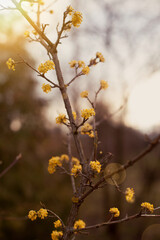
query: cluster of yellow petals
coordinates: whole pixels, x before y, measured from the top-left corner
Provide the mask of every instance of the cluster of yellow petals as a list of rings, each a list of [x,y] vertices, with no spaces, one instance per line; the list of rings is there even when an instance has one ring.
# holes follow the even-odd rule
[[[114,214],[114,217],[119,217],[120,213],[121,212],[117,209],[119,208],[112,207],[114,208],[110,208],[109,212],[112,214]]]
[[[54,71],[55,66],[54,62],[50,60],[48,60],[44,63],[41,63],[38,68],[38,71],[43,74],[47,73],[48,71],[53,69]]]
[[[82,91],[80,94],[81,97],[83,98],[87,98],[88,96],[88,91]]]
[[[82,73],[86,75],[89,74],[90,70],[91,69],[87,66],[84,66],[82,69]]]
[[[78,11],[74,11],[72,17],[72,25],[75,27],[80,27],[80,23],[81,24],[83,20],[82,13]]]
[[[66,154],[62,154],[60,158],[61,158],[61,161],[65,161],[68,162],[69,160],[69,156]]]
[[[30,32],[29,31],[25,31],[24,34],[25,38],[26,38],[30,37]]]
[[[135,195],[133,188],[127,188],[125,192],[125,197],[127,202],[132,203],[134,202],[135,198],[134,197],[134,193]]]
[[[60,220],[58,220],[54,222],[54,227],[57,228],[62,227],[62,224]]]
[[[105,58],[103,57],[102,53],[98,52],[96,54],[96,58],[98,58],[100,62],[105,62]]]
[[[81,134],[83,135],[87,135],[92,138],[94,137],[93,127],[88,123],[85,123],[81,128]]]
[[[56,123],[59,124],[63,124],[67,122],[67,119],[65,114],[59,114],[58,118],[57,116],[56,119]]]
[[[8,67],[8,69],[15,71],[15,61],[11,58],[9,58],[6,63]]]
[[[50,160],[49,158],[48,172],[51,174],[55,172],[56,171],[56,167],[58,166],[61,167],[62,165],[62,161],[60,157],[58,156],[54,157],[53,156]]]
[[[91,161],[90,164],[91,169],[95,172],[100,173],[101,169],[101,165],[99,161],[95,160],[97,161]]]
[[[45,84],[45,82],[42,86],[42,88],[43,92],[48,93],[51,91],[51,86],[49,84]]]
[[[77,67],[78,68],[84,68],[85,66],[85,65],[84,61],[80,60],[79,61],[73,60],[69,62],[71,68]]]
[[[53,231],[52,231],[51,235],[51,239],[54,240],[58,240],[62,238],[63,234],[63,233],[64,232],[55,230]]]
[[[33,221],[37,219],[38,216],[39,218],[43,219],[48,216],[48,211],[46,209],[42,208],[40,210],[36,212],[37,211],[31,210],[29,211],[28,218],[32,220]]]
[[[147,203],[149,202],[143,202],[141,205],[142,208],[147,210],[152,213],[153,213],[154,209],[154,208],[153,204]]]
[[[102,81],[101,79],[100,84],[101,89],[105,89],[104,90],[108,88],[108,86],[109,86],[107,81],[103,80]]]
[[[37,212],[39,218],[43,219],[48,216],[48,213],[46,209],[42,208]]]
[[[28,216],[28,218],[32,220],[33,221],[37,219],[37,212],[33,210],[30,210]]]
[[[38,0],[38,2],[40,5],[44,5],[44,1],[42,0]]]
[[[80,163],[79,159],[78,159],[74,157],[72,157],[72,162],[73,166],[71,170],[71,174],[75,176],[75,177],[79,176],[77,175],[82,172],[82,167]]]
[[[86,224],[84,221],[79,219],[80,220],[77,220],[74,224],[74,229],[80,229],[85,228]]]
[[[81,117],[85,119],[89,119],[88,118],[95,115],[95,112],[93,108],[89,109],[85,109],[81,110]]]

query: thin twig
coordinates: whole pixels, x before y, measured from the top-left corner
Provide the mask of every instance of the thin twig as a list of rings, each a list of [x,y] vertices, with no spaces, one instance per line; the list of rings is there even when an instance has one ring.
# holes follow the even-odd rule
[[[5,169],[0,173],[0,178],[4,176],[17,162],[22,158],[22,154],[20,152],[20,154],[16,156],[15,160]]]

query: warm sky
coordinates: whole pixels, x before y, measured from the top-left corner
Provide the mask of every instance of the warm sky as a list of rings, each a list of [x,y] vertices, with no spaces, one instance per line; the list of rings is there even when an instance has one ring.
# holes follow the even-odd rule
[[[125,47],[125,43],[115,35],[113,39],[116,43],[117,50],[122,54],[121,58],[124,60],[123,71],[122,71],[121,67],[115,64],[115,59],[113,62],[112,56],[106,46],[102,42],[103,36],[95,37],[87,37],[87,35],[83,33],[79,35],[80,42],[77,45],[83,50],[81,51],[86,60],[88,55],[92,57],[95,52],[99,50],[103,52],[105,57],[107,60],[103,67],[107,69],[102,72],[102,68],[97,69],[97,78],[101,77],[108,81],[110,86],[106,96],[103,94],[104,99],[109,99],[114,112],[123,102],[122,95],[129,95],[125,121],[127,125],[134,127],[145,132],[151,131],[157,127],[160,127],[160,110],[159,106],[160,100],[160,74],[159,70],[155,72],[147,73],[147,66],[144,72],[143,69],[143,65],[146,64],[146,51],[147,47],[152,58],[150,59],[151,63],[154,58],[154,41],[157,41],[153,37],[153,45],[151,40],[147,40],[147,35],[143,38],[143,34],[137,43],[138,49],[133,60],[131,56],[130,61],[127,61],[127,51]],[[78,5],[73,1],[80,11],[84,12],[84,19],[82,29],[78,29],[79,32],[90,28],[89,21],[92,21],[94,28],[102,28],[106,19],[104,19],[103,14],[96,14],[96,19],[92,16],[98,11],[96,1],[88,0],[86,5],[86,1],[82,0]],[[128,18],[130,22],[131,20],[130,14],[131,15],[134,8],[139,7],[138,11],[140,11],[143,6],[140,4],[135,7],[134,3],[138,0],[128,0],[131,4],[126,5],[126,10],[128,10],[128,16],[125,16],[123,20],[124,22],[122,26],[115,26],[119,28],[127,25]],[[55,14],[54,22],[60,15],[60,14],[71,1],[69,0],[58,0],[53,7]],[[157,0],[151,1],[145,0],[146,4],[145,12],[148,13],[147,17],[149,16],[153,17],[157,10]],[[132,19],[131,26],[131,30],[134,29],[130,36],[136,34],[143,23],[143,19],[138,16],[134,22]],[[11,0],[0,0],[0,4],[9,4]],[[44,21],[54,20],[51,19],[44,17]],[[102,0],[99,2],[111,2],[108,0]],[[2,11],[3,14],[8,14],[8,12]],[[160,65],[157,60],[156,64],[160,67]],[[94,30],[92,26],[90,30]],[[65,43],[68,44],[68,39]],[[95,71],[93,74],[95,78]],[[122,11],[121,7],[119,11]],[[159,30],[155,30],[159,33]],[[105,79],[106,75],[108,79]]]

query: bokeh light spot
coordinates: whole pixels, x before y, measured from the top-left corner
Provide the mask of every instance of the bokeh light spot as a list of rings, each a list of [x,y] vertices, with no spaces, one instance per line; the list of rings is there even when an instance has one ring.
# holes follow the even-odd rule
[[[122,167],[122,165],[118,163],[111,163],[107,165],[104,172],[104,176],[107,182],[112,185],[118,184],[122,184],[124,181],[126,177],[126,173],[125,169],[121,171],[120,172],[113,175],[112,178],[108,178],[108,176]]]
[[[141,240],[160,240],[160,224],[153,224],[151,225],[145,229],[145,231],[143,232]]]

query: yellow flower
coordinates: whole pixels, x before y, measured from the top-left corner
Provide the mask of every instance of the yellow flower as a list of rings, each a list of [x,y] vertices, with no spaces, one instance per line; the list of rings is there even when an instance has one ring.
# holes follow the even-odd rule
[[[49,70],[53,69],[54,71],[55,66],[54,62],[50,60],[48,60],[44,63],[41,63],[38,68],[38,71],[43,74],[47,73]]]
[[[99,58],[100,63],[101,62],[105,62],[105,58],[103,57],[102,53],[98,52],[96,54],[96,58]]]
[[[45,82],[42,86],[42,90],[46,93],[49,93],[51,90],[51,86],[49,84],[45,84]]]
[[[72,113],[74,120],[76,120],[77,116],[76,112],[73,111]]]
[[[77,11],[75,11],[72,16],[72,23],[74,27],[79,27],[83,19],[82,15],[83,14]]]
[[[101,165],[99,161],[95,160],[97,161],[92,161],[90,162],[90,166],[92,170],[98,173],[100,173],[101,169]]]
[[[43,219],[48,216],[48,213],[46,209],[42,208],[37,212],[39,218]]]
[[[125,197],[127,202],[132,203],[133,203],[135,199],[134,196],[134,192],[133,188],[127,188],[125,192]]]
[[[56,119],[56,123],[58,124],[62,124],[67,122],[67,119],[65,114],[59,114],[59,115]]]
[[[37,219],[37,215],[36,211],[32,210],[30,210],[28,216],[28,218],[32,220],[33,221]]]
[[[109,212],[115,215],[113,216],[115,217],[119,217],[120,213],[121,212],[117,209],[119,208],[112,207],[114,208],[110,208]]]
[[[85,123],[81,128],[81,134],[84,135],[86,134],[87,135],[92,138],[94,137],[93,127],[88,123]]]
[[[14,71],[15,71],[15,61],[11,58],[10,57],[6,63],[8,67],[8,69],[10,69]]]
[[[55,172],[56,171],[56,167],[59,166],[59,167],[62,166],[61,158],[58,156],[54,157],[52,157],[49,161],[48,172],[51,174]]]
[[[36,30],[32,30],[32,32],[35,36],[36,35],[38,34]]]
[[[80,165],[77,164],[75,165],[73,165],[71,172],[71,174],[75,176],[76,177],[80,172],[81,174],[82,168],[83,167],[79,164]]]
[[[74,203],[78,203],[79,202],[79,198],[75,197],[72,197],[72,202]]]
[[[79,159],[78,159],[74,157],[72,157],[72,163],[76,165],[79,165],[80,163]]]
[[[93,108],[89,109],[85,109],[81,110],[81,117],[85,118],[83,119],[88,119],[90,117],[95,115],[95,112]]]
[[[100,83],[100,85],[101,89],[105,89],[104,90],[108,88],[109,85],[108,84],[105,80],[101,80]]]
[[[58,240],[62,238],[63,234],[63,233],[64,232],[60,231],[54,230],[56,231],[52,231],[51,236],[52,240]]]
[[[59,220],[58,220],[54,222],[54,227],[57,228],[61,227],[62,225],[61,221]]]
[[[68,6],[66,11],[68,11],[66,12],[70,15],[73,13],[74,9],[70,6]]]
[[[71,60],[73,61],[69,62],[71,68],[74,68],[76,66],[77,62],[76,60]]]
[[[78,62],[78,66],[79,68],[84,67],[85,67],[85,65],[84,61],[79,60]]]
[[[52,10],[50,10],[49,13],[52,14],[55,12]]]
[[[78,229],[85,228],[86,225],[84,221],[79,219],[80,220],[77,220],[74,224],[74,229]]]
[[[28,38],[30,36],[30,32],[29,31],[25,31],[24,34],[25,38]]]
[[[61,161],[65,161],[68,162],[69,160],[69,156],[66,154],[62,154],[60,158],[61,158]]]
[[[141,205],[142,208],[145,209],[146,209],[152,213],[153,213],[154,209],[154,208],[153,204],[151,204],[147,202],[143,202]]]
[[[80,95],[82,98],[87,98],[88,96],[88,91],[82,91]]]
[[[38,1],[40,5],[44,5],[44,4],[43,0],[38,0]]]
[[[82,73],[84,74],[88,74],[90,72],[90,68],[87,66],[86,66],[82,68]]]

